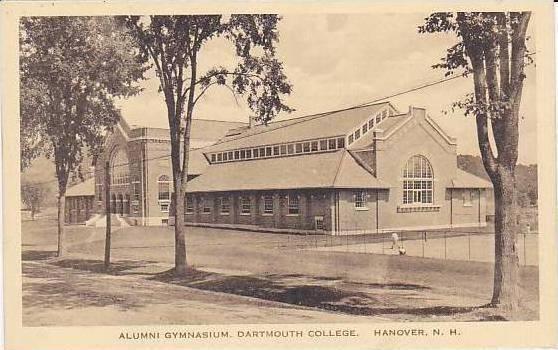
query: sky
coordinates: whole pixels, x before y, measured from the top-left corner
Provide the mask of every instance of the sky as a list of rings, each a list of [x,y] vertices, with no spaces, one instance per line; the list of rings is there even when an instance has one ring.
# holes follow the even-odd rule
[[[445,50],[456,42],[454,34],[419,34],[417,28],[428,14],[424,13],[402,14],[385,13],[381,14],[293,14],[283,15],[278,27],[280,38],[277,47],[277,55],[284,65],[284,71],[293,86],[293,92],[284,101],[296,111],[277,115],[279,120],[348,107],[378,99],[444,78],[444,70],[430,68],[444,56]],[[451,104],[473,90],[472,78],[461,78],[389,99],[403,113],[410,105],[426,108],[428,113],[451,135],[458,139],[458,153],[479,155],[474,118],[463,116],[461,111],[451,112]],[[157,91],[159,83],[152,70],[141,84],[144,90],[138,95],[118,103],[124,117],[129,123],[157,127],[168,127],[163,96]],[[520,116],[520,131],[519,162],[526,164],[536,163],[536,124],[535,65],[527,67]],[[217,87],[205,94],[197,105],[194,118],[248,122],[250,111],[240,99],[236,100],[227,88]],[[233,46],[220,38],[210,43],[201,54],[202,70],[214,65],[233,66],[235,62]],[[529,32],[534,32],[532,23]],[[530,39],[529,46],[535,45]]]

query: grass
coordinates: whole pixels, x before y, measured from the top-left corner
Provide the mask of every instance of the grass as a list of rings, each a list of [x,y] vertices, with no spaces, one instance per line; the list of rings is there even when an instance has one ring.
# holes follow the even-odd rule
[[[198,272],[178,279],[161,272],[144,274],[142,278],[188,288],[250,297],[354,316],[377,316],[393,320],[406,320],[421,321],[499,319],[486,310],[477,308],[490,301],[493,272],[491,263],[443,260],[414,257],[320,251],[304,249],[326,241],[330,237],[297,236],[289,235],[187,227],[187,255],[189,264]],[[112,258],[116,263],[115,274],[121,276],[133,275],[140,265],[159,264],[172,267],[174,255],[174,235],[171,227],[130,227],[115,231],[112,240]],[[104,229],[81,227],[68,227],[72,242],[68,259],[54,262],[57,267],[70,268],[97,274],[104,247]],[[56,231],[52,222],[23,222],[23,240],[28,259],[48,259],[41,244],[55,242]],[[520,267],[522,299],[522,318],[526,320],[538,319],[538,268],[534,266]],[[357,243],[361,237],[349,237]]]

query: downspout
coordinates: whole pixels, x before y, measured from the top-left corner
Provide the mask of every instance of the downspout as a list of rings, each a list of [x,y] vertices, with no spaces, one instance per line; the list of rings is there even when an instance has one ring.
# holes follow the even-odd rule
[[[480,228],[481,226],[481,190],[479,187],[478,192],[478,222]]]
[[[453,188],[450,188],[450,228],[453,228]]]
[[[378,235],[379,231],[379,192],[377,188],[376,190],[376,232]]]

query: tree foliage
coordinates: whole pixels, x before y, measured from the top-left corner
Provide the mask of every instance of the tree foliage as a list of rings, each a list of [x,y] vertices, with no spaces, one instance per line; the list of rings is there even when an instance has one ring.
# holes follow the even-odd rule
[[[140,17],[130,16],[120,18],[132,32],[141,51],[141,59],[154,65],[167,108],[167,116],[170,132],[174,192],[177,199],[174,209],[175,219],[175,271],[180,274],[186,270],[186,258],[183,225],[185,185],[187,179],[191,122],[195,109],[201,98],[211,87],[220,86],[228,89],[235,95],[243,96],[255,119],[262,123],[266,123],[281,112],[291,112],[281,97],[291,92],[291,86],[288,82],[281,63],[276,57],[276,45],[279,39],[277,24],[280,18],[275,15],[255,15],[241,14],[228,16],[217,15],[157,16]],[[214,65],[202,71],[203,63],[207,63],[202,54],[204,47],[217,38],[233,44],[236,63],[235,68],[224,65]]]
[[[32,221],[34,220],[35,214],[39,212],[49,192],[48,188],[45,184],[36,182],[23,182],[21,185],[21,198],[23,203],[27,208],[30,212]]]
[[[59,206],[59,235],[63,230],[63,202],[69,176],[81,161],[84,147],[95,153],[101,146],[105,131],[118,121],[120,114],[114,103],[115,97],[126,97],[140,92],[134,83],[141,78],[144,72],[129,36],[120,28],[114,19],[107,17],[23,17],[20,22],[20,75],[21,165],[23,169],[30,161],[41,154],[54,159],[58,184]]]

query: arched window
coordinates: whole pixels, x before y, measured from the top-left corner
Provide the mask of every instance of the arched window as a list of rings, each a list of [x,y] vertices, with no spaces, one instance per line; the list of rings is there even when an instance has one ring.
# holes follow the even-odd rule
[[[118,149],[111,155],[111,165],[110,163],[111,171],[111,183],[114,185],[124,185],[128,183],[129,177],[129,162],[127,154],[124,149]]]
[[[170,180],[169,176],[165,175],[161,175],[158,179],[158,197],[159,201],[170,201]]]
[[[403,204],[433,204],[433,172],[429,161],[424,156],[416,155],[408,160],[403,170]]]

